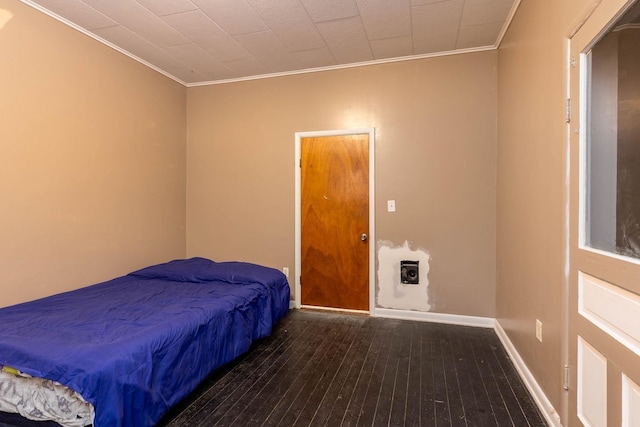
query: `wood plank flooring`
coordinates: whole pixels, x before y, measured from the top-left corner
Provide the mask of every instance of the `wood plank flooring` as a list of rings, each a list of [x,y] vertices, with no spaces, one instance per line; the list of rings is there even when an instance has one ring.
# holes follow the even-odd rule
[[[457,426],[547,426],[494,332],[488,329],[376,318],[364,316],[293,310],[278,325],[271,336],[257,342],[247,354],[216,372],[187,399],[164,418],[160,425],[168,427],[199,426]]]

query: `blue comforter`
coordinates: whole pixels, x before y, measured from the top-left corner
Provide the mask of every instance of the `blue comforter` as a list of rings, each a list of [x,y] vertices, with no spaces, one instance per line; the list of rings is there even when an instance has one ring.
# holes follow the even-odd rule
[[[277,270],[252,264],[233,262],[218,263],[202,258],[192,258],[149,267],[110,281],[34,301],[0,309],[0,364],[11,366],[31,375],[57,381],[77,391],[96,408],[96,427],[155,425],[168,409],[187,395],[216,368],[247,351],[253,340],[270,334],[275,323],[287,313],[289,305],[289,286],[284,275]]]

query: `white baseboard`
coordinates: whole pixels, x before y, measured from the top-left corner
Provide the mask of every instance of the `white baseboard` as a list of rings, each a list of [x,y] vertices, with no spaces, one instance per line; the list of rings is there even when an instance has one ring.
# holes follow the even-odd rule
[[[289,308],[292,309],[294,309],[299,308],[295,300],[290,300]]]
[[[562,427],[560,416],[551,403],[518,353],[500,324],[496,319],[495,324],[495,331],[516,368],[520,376],[546,420],[552,427]]]
[[[430,322],[479,327],[494,328],[495,324],[495,319],[491,318],[459,315],[404,310],[380,308],[376,308],[372,315],[376,317],[381,317],[408,320],[426,321]]]

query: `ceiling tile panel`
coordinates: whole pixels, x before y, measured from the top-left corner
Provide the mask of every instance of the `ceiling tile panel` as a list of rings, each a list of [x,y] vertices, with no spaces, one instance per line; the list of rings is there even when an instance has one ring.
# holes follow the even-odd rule
[[[53,16],[82,28],[130,55],[187,83],[209,82],[352,64],[360,64],[375,60],[410,58],[414,55],[448,53],[456,50],[493,47],[517,0],[21,0],[40,10],[50,10]]]
[[[317,26],[338,64],[354,63],[372,60],[374,59],[363,25],[359,17],[348,18],[340,20],[318,23]]]
[[[482,46],[491,46],[495,45],[498,36],[502,28],[503,23],[499,22],[497,23],[490,23],[465,27],[460,28],[457,42],[456,49],[464,49]]]
[[[164,48],[168,53],[177,58],[183,63],[204,75],[210,80],[221,79],[227,79],[232,75],[231,70],[225,66],[197,45],[192,43],[186,45],[176,46],[172,46]]]
[[[206,81],[210,80],[205,76],[201,74],[189,67],[183,66],[184,67],[171,68],[173,67],[168,67],[164,70],[171,75],[177,78],[186,84]]]
[[[411,9],[410,0],[395,0],[391,2],[387,0],[356,0],[364,26],[369,40],[374,40],[405,36],[411,36]]]
[[[183,44],[190,41],[173,29],[149,10],[133,0],[120,0],[116,1],[100,0],[85,0],[83,1],[134,32],[143,38],[160,47]]]
[[[261,63],[265,66],[270,73],[301,69],[300,66],[291,53],[287,50],[279,39],[270,31],[265,32],[239,35],[234,38]]]
[[[284,15],[283,19],[292,22],[298,22],[298,20],[309,20],[309,18],[305,8],[299,0],[246,0],[247,2],[262,20],[268,24],[271,21],[277,20]]]
[[[513,5],[513,0],[466,0],[465,3],[462,17],[461,26],[468,26],[499,22],[503,24]]]
[[[311,20],[305,8],[299,0],[247,0],[249,4],[261,18],[269,27],[274,34],[280,39],[289,51],[307,50],[320,48],[325,46],[324,42],[314,24]]]
[[[449,51],[454,50],[456,43],[459,25],[464,4],[464,0],[448,0],[448,1],[412,7],[412,21],[414,54],[424,54],[428,53]]]
[[[252,76],[259,75],[267,74],[268,72],[265,66],[261,64],[258,60],[252,57],[240,60],[225,63],[226,66],[233,71],[235,76],[240,77]]]
[[[359,15],[359,10],[355,0],[301,0],[309,15],[314,22],[321,22],[352,17]]]
[[[322,37],[314,24],[310,22],[295,27],[284,22],[269,23],[272,32],[282,41],[289,51],[295,51],[316,49],[326,47],[326,45]]]
[[[425,5],[429,4],[446,2],[452,0],[411,0],[411,6],[416,6]]]
[[[292,54],[296,59],[302,68],[315,68],[326,67],[336,65],[336,61],[330,51],[327,47],[324,47],[320,49],[293,52]]]
[[[409,56],[413,54],[412,38],[410,36],[401,37],[378,40],[372,40],[370,43],[375,59],[384,59],[398,57]]]
[[[163,16],[195,10],[197,9],[195,5],[188,0],[136,0],[142,5],[158,16]]]
[[[251,56],[234,38],[230,36],[200,10],[197,10],[188,12],[166,16],[162,19],[172,27],[184,35],[193,42],[222,62],[233,61],[247,58]]]
[[[229,34],[233,36],[243,34],[247,34],[265,31],[269,29],[268,27],[248,4],[243,0],[190,0],[197,6],[215,22]]]
[[[90,30],[118,25],[119,24],[80,0],[37,0],[36,3],[44,7],[52,12],[85,29]]]
[[[150,43],[123,26],[104,28],[95,30],[94,33],[98,36],[123,49],[135,56],[155,66],[163,69],[166,67],[180,67],[185,65],[160,48]]]

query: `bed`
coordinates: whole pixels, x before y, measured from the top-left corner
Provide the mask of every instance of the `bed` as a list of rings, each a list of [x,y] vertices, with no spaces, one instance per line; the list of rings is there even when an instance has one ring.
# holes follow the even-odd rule
[[[150,426],[156,424],[167,411],[197,387],[212,371],[247,351],[254,340],[269,335],[275,323],[287,313],[289,306],[289,286],[285,276],[278,270],[249,263],[235,262],[216,262],[203,258],[190,258],[152,266],[103,283],[29,302],[0,309],[0,361],[4,373],[43,383],[45,389],[60,385],[68,393],[76,392],[95,412],[94,426]],[[0,396],[13,387],[0,379]]]

